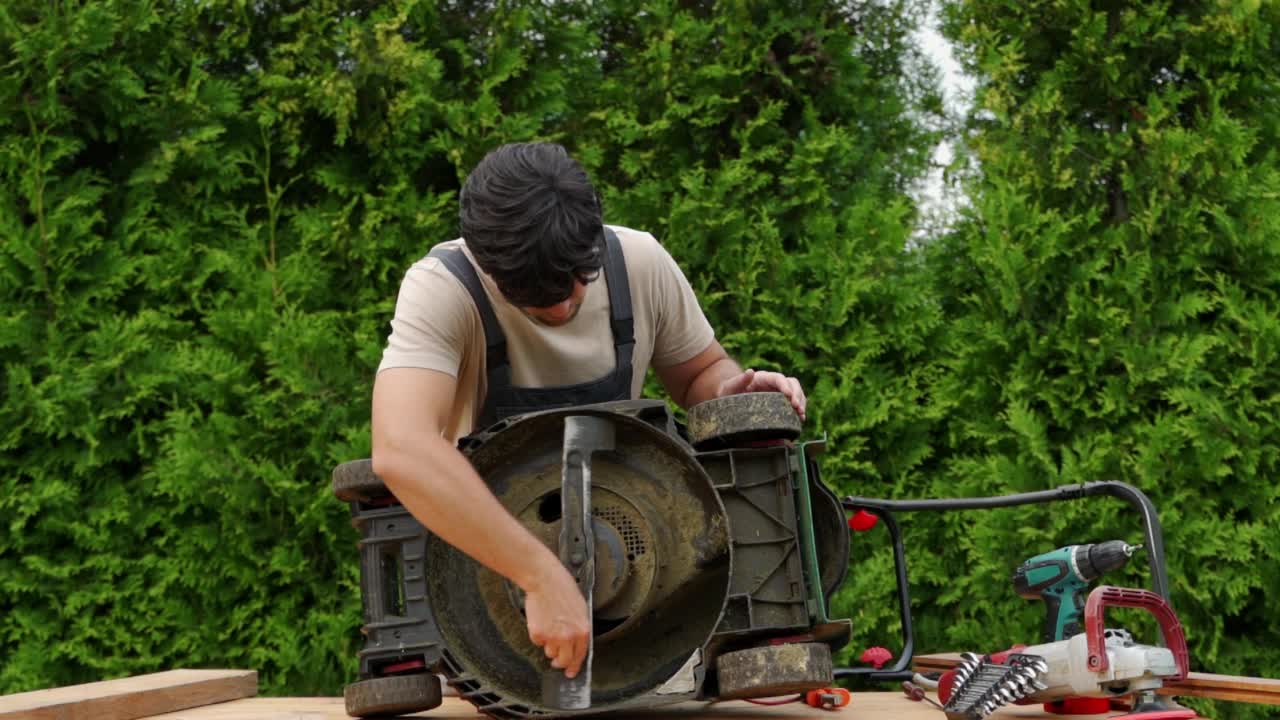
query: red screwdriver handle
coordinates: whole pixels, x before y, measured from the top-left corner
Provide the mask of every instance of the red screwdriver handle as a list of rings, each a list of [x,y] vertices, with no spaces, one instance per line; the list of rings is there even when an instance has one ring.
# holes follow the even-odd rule
[[[1180,622],[1170,607],[1161,596],[1146,590],[1102,585],[1097,587],[1089,594],[1084,608],[1085,628],[1089,670],[1096,672],[1106,671],[1109,664],[1105,650],[1103,616],[1105,607],[1124,607],[1148,610],[1156,617],[1168,647],[1173,654],[1178,668],[1178,674],[1170,677],[1175,680],[1185,680],[1189,669],[1189,657],[1184,632]]]

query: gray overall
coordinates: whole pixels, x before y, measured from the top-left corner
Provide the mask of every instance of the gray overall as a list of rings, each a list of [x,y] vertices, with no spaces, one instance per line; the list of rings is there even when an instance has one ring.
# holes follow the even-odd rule
[[[616,234],[606,226],[604,232],[606,240],[604,270],[608,283],[611,328],[614,341],[615,369],[597,380],[574,384],[539,388],[513,386],[505,337],[475,269],[460,249],[436,247],[428,255],[440,259],[454,276],[462,282],[479,311],[485,333],[487,393],[474,430],[479,431],[507,417],[537,410],[629,399],[631,395],[634,336],[634,325],[630,292],[624,257]]]

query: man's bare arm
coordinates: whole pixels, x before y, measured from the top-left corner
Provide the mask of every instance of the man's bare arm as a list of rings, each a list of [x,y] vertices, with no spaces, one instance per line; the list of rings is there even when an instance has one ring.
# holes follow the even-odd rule
[[[501,504],[466,459],[440,432],[456,392],[456,380],[446,373],[416,368],[391,368],[378,373],[373,392],[372,423],[373,468],[399,500],[424,526],[469,556],[515,583],[526,593],[526,610],[531,640],[543,648],[555,667],[565,668],[570,677],[576,674],[586,653],[589,620],[584,599],[574,580],[553,552],[534,537]]]
[[[708,347],[687,361],[664,368],[655,368],[656,373],[676,402],[686,409],[706,400],[738,393],[776,391],[786,395],[801,418],[805,418],[806,398],[798,380],[776,372],[758,371],[751,369],[744,371],[727,353],[717,340],[713,339]]]

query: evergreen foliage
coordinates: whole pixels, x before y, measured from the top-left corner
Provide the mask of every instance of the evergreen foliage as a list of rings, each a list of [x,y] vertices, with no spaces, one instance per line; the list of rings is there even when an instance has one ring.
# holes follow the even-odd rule
[[[981,80],[968,144],[979,171],[968,192],[972,206],[960,228],[931,247],[932,272],[950,329],[942,355],[946,369],[933,397],[945,407],[948,458],[928,488],[930,494],[991,494],[1103,479],[1126,480],[1148,493],[1162,510],[1174,607],[1187,629],[1194,666],[1220,673],[1275,676],[1280,666],[1280,602],[1273,591],[1280,581],[1280,504],[1276,485],[1280,334],[1280,167],[1276,155],[1280,86],[1280,7],[1261,2],[1127,2],[967,0],[948,4],[948,30]],[[1025,630],[1044,610],[1026,605],[1010,623],[1007,572],[1022,557],[1066,542],[1139,537],[1137,520],[1117,503],[1093,501],[1041,511],[1008,511],[974,523],[951,516],[930,532],[949,565],[965,568],[921,597],[935,610],[920,634],[958,647],[982,636],[999,644],[1028,640]],[[1223,703],[1212,716],[1263,716],[1266,709]],[[1112,581],[1140,586],[1144,563],[1136,562]],[[1116,620],[1142,622],[1120,611]]]
[[[909,2],[673,2],[527,3],[322,0],[163,4],[138,0],[16,1],[0,4],[4,73],[0,85],[0,362],[4,391],[0,407],[0,693],[187,666],[255,667],[266,694],[334,694],[354,675],[359,636],[356,537],[327,483],[333,464],[368,454],[368,397],[401,275],[431,244],[456,237],[456,194],[461,178],[488,149],[503,142],[538,138],[562,141],[586,164],[603,191],[609,221],[655,232],[686,267],[727,347],[745,362],[800,374],[814,397],[813,423],[834,436],[833,479],[843,467],[885,482],[903,478],[918,461],[925,357],[940,314],[903,249],[914,213],[903,191],[923,172],[929,139],[917,118],[937,102],[907,40],[915,9]]]
[[[970,209],[954,231],[918,246],[908,189],[922,176],[940,109],[933,76],[908,38],[921,10],[917,0],[537,3],[325,0],[154,4],[143,0],[0,3],[0,382],[0,693],[186,666],[256,667],[266,694],[334,694],[354,675],[360,618],[355,536],[327,484],[332,465],[368,454],[369,393],[403,271],[435,243],[455,237],[458,184],[485,151],[503,142],[543,138],[565,143],[601,187],[608,221],[655,232],[686,270],[723,342],[743,364],[795,373],[810,394],[810,432],[830,436],[823,477],[845,494],[948,497],[1029,490],[1100,479],[1126,480],[1149,493],[1163,513],[1175,607],[1189,630],[1194,666],[1216,672],[1280,675],[1274,587],[1280,578],[1276,468],[1278,187],[1276,4],[973,0],[946,3],[948,31],[982,84],[967,136]],[[906,517],[919,651],[996,648],[1036,639],[1043,609],[1014,597],[1007,576],[1023,558],[1066,543],[1139,536],[1137,518],[1113,501],[1091,500],[1052,508]],[[896,646],[897,618],[888,548],[880,531],[855,539],[853,571],[833,610],[856,623],[849,659],[869,644]],[[1141,560],[1110,580],[1144,585]],[[1214,714],[1249,716],[1247,706],[1221,704]]]

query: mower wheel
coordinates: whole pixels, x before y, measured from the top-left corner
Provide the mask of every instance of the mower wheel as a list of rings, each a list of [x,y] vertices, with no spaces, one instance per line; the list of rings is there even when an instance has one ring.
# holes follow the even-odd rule
[[[718,447],[728,447],[762,441],[789,440],[798,437],[801,431],[801,421],[786,396],[778,392],[758,392],[730,395],[701,402],[688,409],[688,427],[691,444],[700,449],[712,449]]]
[[[346,462],[338,465],[332,471],[332,489],[336,497],[345,502],[368,501],[378,497],[384,497],[390,494],[382,480],[373,472],[371,458]]]
[[[439,677],[430,673],[416,673],[416,674],[379,677],[348,684],[344,689],[345,706],[347,714],[353,717],[377,717],[403,715],[434,709],[442,703],[442,691]]]
[[[832,686],[834,679],[830,646],[823,643],[787,643],[746,649],[723,654],[716,661],[719,688],[718,699],[736,699],[784,696]]]

